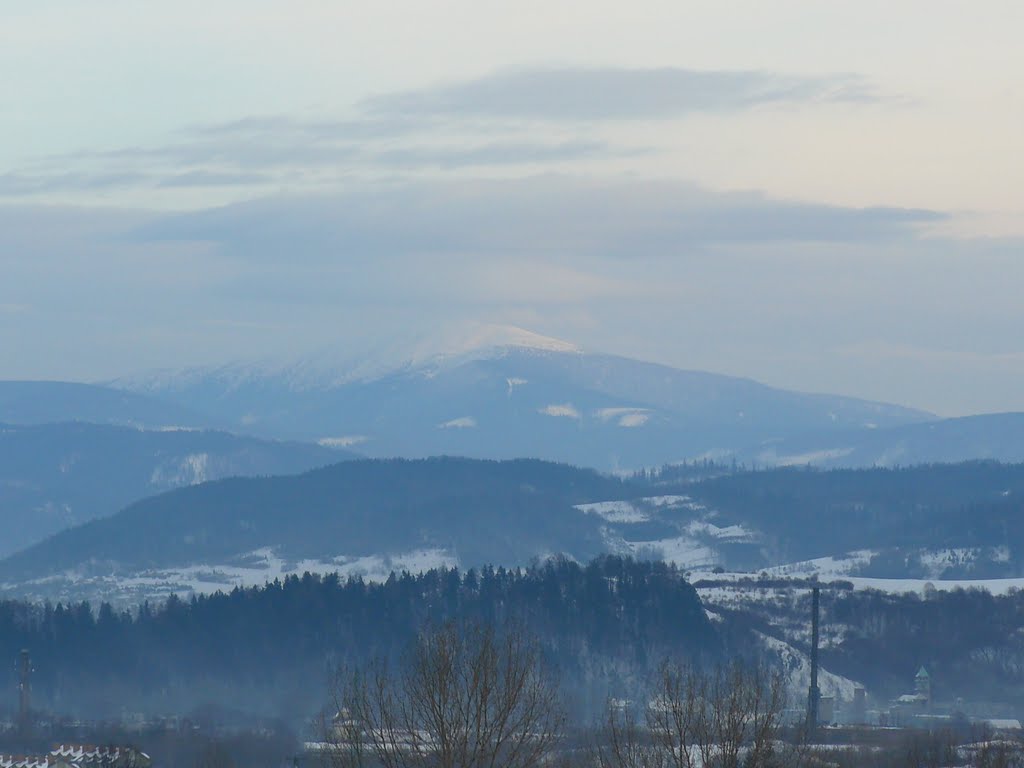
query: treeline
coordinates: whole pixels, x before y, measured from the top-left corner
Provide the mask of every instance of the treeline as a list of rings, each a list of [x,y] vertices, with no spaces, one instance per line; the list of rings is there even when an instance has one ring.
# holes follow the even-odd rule
[[[823,662],[832,670],[864,681],[876,691],[894,694],[909,691],[915,670],[924,665],[931,673],[934,697],[950,703],[958,698],[978,702],[1002,702],[1024,707],[1024,592],[1016,591],[1000,597],[981,590],[930,591],[924,598],[915,593],[897,595],[859,590],[853,592],[829,595],[823,603],[823,620],[832,626],[845,628],[842,644],[823,653]]]
[[[602,701],[609,692],[642,677],[665,656],[688,658],[719,655],[722,641],[707,619],[696,592],[673,566],[604,556],[584,566],[565,560],[554,560],[526,569],[433,570],[421,575],[395,574],[384,584],[311,575],[184,601],[172,597],[160,606],[145,604],[135,612],[117,612],[108,605],[0,603],[0,658],[10,659],[0,675],[5,690],[15,691],[14,663],[21,648],[30,649],[34,664],[33,693],[37,708],[94,719],[127,711],[179,714],[196,707],[213,705],[300,722],[322,703],[324,683],[333,667],[400,653],[422,627],[458,617],[497,625],[515,621],[540,638],[545,655],[582,699]]]
[[[986,572],[950,570],[944,578],[961,576],[992,577],[1018,572],[1024,559],[1024,530],[1018,523],[1024,513],[1024,466],[978,461],[949,465],[929,465],[910,468],[820,471],[803,468],[731,473],[697,481],[682,487],[684,492],[720,513],[722,523],[738,523],[765,532],[772,559],[779,562],[795,561],[858,549],[969,547],[1003,547],[1008,557],[988,561]],[[881,561],[871,575],[886,576],[907,575],[907,561],[889,563],[889,567]]]
[[[244,554],[271,546],[279,556],[290,559],[354,557],[437,548],[458,553],[460,561],[472,565],[491,563],[526,565],[537,553],[570,552],[579,559],[589,559],[605,551],[598,520],[580,514],[572,505],[642,494],[641,488],[590,470],[532,460],[490,461],[440,457],[420,460],[395,459],[346,461],[299,475],[226,479],[179,489],[140,501],[115,514],[62,532],[0,562],[0,581],[19,582],[73,569],[99,576],[115,567],[125,571],[178,567],[187,563],[231,563]]]
[[[1014,718],[1024,705],[1024,591],[1014,590],[1000,596],[981,589],[927,590],[924,596],[914,592],[895,594],[866,589],[851,589],[850,583],[839,580],[824,585],[821,592],[822,662],[825,669],[864,684],[870,696],[880,703],[914,690],[914,675],[923,665],[930,672],[934,698],[948,706],[963,698],[969,713],[974,705],[981,712],[1003,712]],[[728,582],[697,581],[697,587],[734,587],[761,592],[760,597],[731,604],[727,599],[713,609],[725,618],[720,630],[728,637],[758,632],[784,638],[806,651],[809,639],[810,581],[766,579]],[[795,640],[793,630],[805,632],[802,638]]]

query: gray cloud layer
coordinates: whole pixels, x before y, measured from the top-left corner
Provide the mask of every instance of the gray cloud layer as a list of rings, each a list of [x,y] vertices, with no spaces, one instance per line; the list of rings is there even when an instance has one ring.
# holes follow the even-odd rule
[[[15,198],[101,190],[234,188],[266,191],[277,186],[317,189],[346,178],[352,173],[444,171],[522,166],[558,168],[585,160],[615,158],[657,151],[654,147],[614,146],[585,122],[682,118],[696,112],[735,112],[760,105],[869,100],[875,98],[869,85],[856,76],[799,77],[756,71],[696,71],[680,69],[595,69],[561,68],[495,74],[448,86],[384,94],[363,102],[352,119],[304,120],[280,116],[255,116],[213,124],[193,126],[179,133],[177,140],[161,145],[124,147],[48,158],[32,167],[0,175],[0,196]],[[561,136],[539,136],[532,120],[569,121]]]
[[[759,105],[777,103],[876,100],[876,95],[864,80],[855,76],[808,77],[788,76],[758,71],[698,71],[674,68],[646,69],[587,69],[561,68],[497,74],[465,82],[435,88],[380,95],[363,103],[369,113],[380,116],[426,116],[514,118],[553,120],[605,120],[678,118],[696,112],[736,111]]]
[[[141,237],[162,240],[214,241],[242,251],[249,258],[275,258],[292,250],[298,234],[307,252],[334,255],[400,254],[451,251],[491,254],[527,254],[665,258],[685,253],[688,247],[728,243],[819,242],[863,243],[913,238],[916,227],[944,219],[942,214],[930,211],[879,207],[862,209],[772,200],[754,193],[717,193],[681,183],[600,179],[545,175],[518,180],[368,184],[351,193],[325,198],[273,198],[168,218],[139,231]]]

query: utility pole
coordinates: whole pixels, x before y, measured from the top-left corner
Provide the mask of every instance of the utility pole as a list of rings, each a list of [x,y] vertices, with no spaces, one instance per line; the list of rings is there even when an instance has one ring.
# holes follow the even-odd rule
[[[812,590],[812,629],[810,654],[811,664],[811,676],[808,694],[806,725],[808,739],[813,735],[818,725],[818,719],[820,696],[820,690],[818,684],[818,657],[819,635],[819,610],[820,590],[816,585]]]

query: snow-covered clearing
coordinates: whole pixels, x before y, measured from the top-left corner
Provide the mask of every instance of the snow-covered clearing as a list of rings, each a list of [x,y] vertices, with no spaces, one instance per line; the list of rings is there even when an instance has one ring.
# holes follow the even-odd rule
[[[694,535],[701,534],[715,539],[737,543],[742,542],[751,542],[755,540],[755,534],[740,525],[732,525],[721,527],[702,520],[689,523],[686,528],[687,532]]]
[[[995,596],[1006,595],[1012,590],[1024,590],[1024,577],[993,579],[894,579],[863,577],[849,577],[843,579],[852,582],[856,589],[872,589],[892,593],[903,593],[916,592],[922,595],[933,589],[939,591],[950,591],[958,589],[976,589],[986,591]]]
[[[866,549],[849,552],[844,555],[824,557],[766,568],[765,571],[771,576],[811,576],[816,575],[823,580],[838,578],[845,578],[856,572],[862,567],[868,565],[878,553],[873,550]]]
[[[113,603],[137,603],[143,600],[163,599],[172,594],[183,596],[228,591],[236,587],[256,587],[294,575],[301,576],[306,572],[323,575],[337,572],[341,578],[360,577],[367,581],[384,582],[393,572],[421,573],[437,567],[454,567],[459,564],[456,557],[443,549],[423,549],[389,555],[351,556],[341,555],[333,558],[289,560],[279,555],[274,549],[266,547],[236,558],[231,563],[195,564],[179,568],[146,570],[133,573],[100,575],[75,571],[68,571],[41,579],[17,585],[20,594],[31,596],[37,589],[40,596],[61,599],[87,599],[99,597]],[[15,585],[2,584],[0,589],[12,589]]]
[[[637,508],[631,501],[608,501],[577,505],[575,508],[586,514],[595,514],[607,522],[620,523],[636,523],[649,521],[650,517],[647,513]]]

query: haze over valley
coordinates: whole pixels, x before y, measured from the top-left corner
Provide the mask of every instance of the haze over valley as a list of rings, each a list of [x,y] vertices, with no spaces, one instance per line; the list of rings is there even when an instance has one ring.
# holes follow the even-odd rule
[[[1024,764],[1024,196],[1023,3],[663,1],[365,2],[36,0],[0,9],[0,716],[0,768],[1013,768]]]

